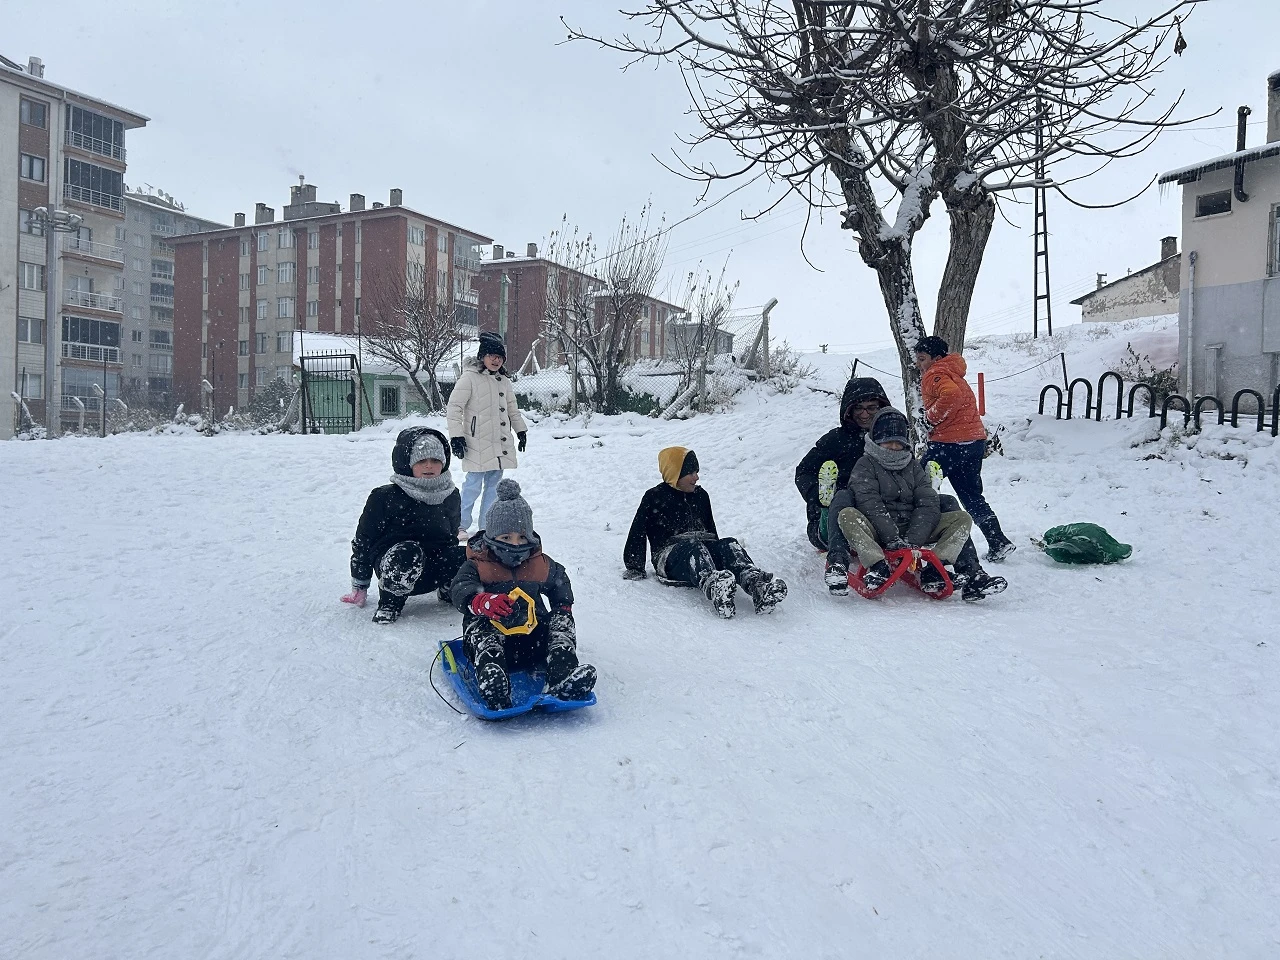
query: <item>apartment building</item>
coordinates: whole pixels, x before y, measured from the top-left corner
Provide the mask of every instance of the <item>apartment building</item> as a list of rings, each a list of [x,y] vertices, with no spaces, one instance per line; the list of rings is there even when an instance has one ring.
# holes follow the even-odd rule
[[[358,334],[362,300],[367,285],[383,278],[404,278],[416,270],[433,279],[437,298],[452,298],[471,336],[478,322],[476,280],[480,267],[480,249],[490,238],[405,207],[401,189],[391,189],[387,203],[375,202],[367,210],[363,194],[351,194],[346,212],[339,203],[317,200],[317,188],[300,178],[278,223],[273,208],[258,202],[251,225],[243,213],[235,214],[233,227],[174,237],[174,396],[194,410],[201,401],[202,381],[212,386],[215,410],[242,407],[273,378],[290,377],[294,330]]]
[[[137,189],[125,193],[124,271],[122,292],[123,320],[121,336],[123,395],[129,404],[141,404],[171,414],[176,403],[172,386],[173,364],[175,252],[175,238],[204,231],[224,229],[226,225],[193,216],[171,196],[162,192]]]
[[[0,438],[12,437],[19,414],[11,393],[20,393],[37,422],[53,426],[73,424],[79,419],[80,401],[90,412],[101,409],[94,385],[105,389],[108,400],[120,395],[123,268],[125,143],[126,131],[141,128],[149,121],[142,115],[46,80],[41,60],[32,57],[25,67],[0,55],[0,251]],[[73,217],[66,230],[46,232],[38,211],[58,208]],[[53,290],[53,309],[48,308],[47,294]]]
[[[547,321],[548,291],[578,285],[581,289],[603,288],[603,282],[597,278],[540,257],[535,243],[528,243],[523,257],[494,243],[491,258],[481,263],[477,287],[479,298],[479,320],[482,329],[496,331],[506,339],[509,368],[519,370],[533,352],[542,367],[563,362],[559,344],[553,341]],[[631,346],[631,356],[638,359],[659,359],[668,355],[669,326],[684,314],[682,308],[655,298],[647,298]],[[602,295],[598,309],[604,310]]]

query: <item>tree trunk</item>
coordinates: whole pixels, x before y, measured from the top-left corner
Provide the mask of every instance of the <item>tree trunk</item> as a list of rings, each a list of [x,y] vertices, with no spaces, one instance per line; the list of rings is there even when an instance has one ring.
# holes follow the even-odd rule
[[[410,380],[416,389],[421,399],[428,411],[434,410],[430,397],[417,376],[417,371],[406,368]]]
[[[950,241],[949,254],[940,285],[934,324],[934,335],[943,338],[955,353],[963,353],[969,312],[976,282],[993,225],[996,211],[994,200],[985,192],[969,191],[964,193],[945,193],[950,221]]]
[[[899,354],[906,413],[912,429],[913,441],[918,445],[921,439],[927,436],[920,385],[920,373],[915,364],[914,346],[925,333],[913,276],[909,241],[885,245],[884,254],[875,267],[882,294],[890,319],[890,326]]]

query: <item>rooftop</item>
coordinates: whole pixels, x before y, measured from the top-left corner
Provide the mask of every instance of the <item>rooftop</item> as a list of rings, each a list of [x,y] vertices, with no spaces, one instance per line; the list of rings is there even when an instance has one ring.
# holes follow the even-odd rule
[[[114,104],[101,98],[82,93],[67,87],[50,82],[39,76],[34,76],[6,57],[0,56],[0,80],[14,83],[51,96],[65,96],[78,104],[97,109],[104,109],[123,122],[126,129],[140,128],[146,125],[150,118]]]
[[[1182,184],[1197,181],[1202,175],[1218,170],[1233,167],[1238,163],[1248,163],[1280,155],[1280,142],[1272,142],[1249,148],[1168,172],[1160,176],[1159,184],[1174,182]]]
[[[363,219],[375,219],[389,215],[408,216],[423,220],[432,225],[445,227],[479,244],[491,243],[492,239],[478,233],[420,212],[403,205],[389,205],[356,211],[350,211],[284,220],[274,220],[262,223],[247,223],[243,226],[236,226],[190,234],[175,239],[173,243],[185,243],[220,235],[237,235],[245,231],[278,227],[327,222],[356,218]]]
[[[1069,302],[1074,305],[1080,305],[1094,297],[1130,280],[1157,269],[1170,262],[1178,260],[1181,256],[1181,251],[1141,269],[1129,273],[1122,277],[1099,286],[1075,299]]]

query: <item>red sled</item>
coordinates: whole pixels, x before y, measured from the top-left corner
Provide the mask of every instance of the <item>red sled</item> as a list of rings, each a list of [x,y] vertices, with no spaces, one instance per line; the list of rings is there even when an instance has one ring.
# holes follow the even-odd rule
[[[848,583],[862,598],[873,599],[880,597],[899,579],[920,591],[919,571],[922,564],[930,564],[941,573],[945,586],[939,593],[924,593],[929,597],[936,600],[948,599],[954,591],[953,583],[943,564],[932,550],[922,548],[917,550],[906,549],[886,551],[886,561],[891,569],[891,574],[885,583],[875,589],[866,588],[863,578],[867,568],[860,566],[848,575]]]

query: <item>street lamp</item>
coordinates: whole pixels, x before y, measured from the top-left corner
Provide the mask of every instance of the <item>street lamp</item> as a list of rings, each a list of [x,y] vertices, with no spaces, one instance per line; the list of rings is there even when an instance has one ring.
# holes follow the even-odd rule
[[[46,435],[50,440],[56,437],[56,395],[54,391],[56,368],[56,359],[53,346],[58,314],[56,271],[58,261],[55,238],[56,233],[71,233],[78,230],[83,221],[82,216],[60,209],[41,206],[32,211],[33,219],[42,226],[46,243],[46,264],[45,285],[46,289],[45,324],[45,383],[44,387],[45,403]],[[56,335],[60,338],[60,330]]]

